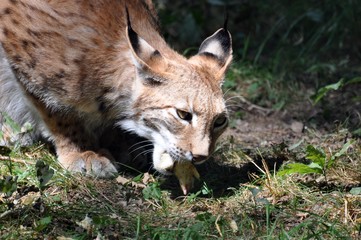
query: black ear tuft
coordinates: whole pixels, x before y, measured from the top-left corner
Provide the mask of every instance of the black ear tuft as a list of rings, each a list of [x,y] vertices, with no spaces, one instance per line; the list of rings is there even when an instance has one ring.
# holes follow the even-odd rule
[[[225,16],[223,29],[227,31],[228,31],[228,12],[229,11],[225,10]]]
[[[127,6],[125,6],[126,13],[127,23],[127,27],[130,28],[131,28],[131,23],[129,13]]]
[[[127,29],[129,40],[135,52],[138,52],[139,50],[139,41],[137,33],[132,29],[130,18],[129,12],[127,6],[125,6],[126,11],[127,25]]]
[[[125,7],[126,19],[127,24],[126,31],[126,35],[129,46],[134,58],[132,58],[134,64],[138,69],[145,70],[145,69],[149,70],[154,67],[160,68],[160,66],[165,66],[166,62],[161,54],[158,50],[154,48],[146,41],[134,31],[131,23],[130,16],[129,12],[127,7]]]

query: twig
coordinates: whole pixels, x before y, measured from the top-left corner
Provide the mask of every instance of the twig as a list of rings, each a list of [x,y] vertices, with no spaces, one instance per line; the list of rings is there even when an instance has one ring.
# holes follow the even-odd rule
[[[223,235],[219,225],[218,222],[221,216],[222,215],[218,215],[216,219],[215,224],[216,229],[218,232],[221,238],[223,238]]]
[[[266,116],[273,112],[273,109],[265,108],[258,105],[252,103],[242,96],[237,96],[241,103],[247,105],[246,110],[250,112],[253,112],[251,111],[255,110],[261,114],[262,116]]]
[[[0,215],[0,219],[4,218],[5,217],[13,211],[14,210],[8,210],[6,211],[1,214]]]
[[[35,162],[31,161],[23,160],[25,159],[15,158],[7,156],[0,155],[0,160],[5,161],[10,161],[18,163],[27,164],[33,164],[34,166]]]

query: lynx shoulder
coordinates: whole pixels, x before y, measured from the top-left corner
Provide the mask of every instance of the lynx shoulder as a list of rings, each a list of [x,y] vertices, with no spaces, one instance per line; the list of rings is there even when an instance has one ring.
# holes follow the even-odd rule
[[[100,137],[106,129],[115,127],[132,132],[150,141],[153,145],[153,163],[156,170],[166,174],[172,169],[162,167],[161,156],[166,153],[171,157],[172,161],[191,161],[198,163],[205,161],[214,150],[215,142],[227,126],[227,112],[221,88],[225,73],[232,59],[231,34],[223,27],[206,39],[200,46],[198,54],[187,59],[170,48],[161,36],[154,8],[150,0],[83,0],[74,2],[42,0],[1,0],[0,8],[0,109],[20,124],[31,122],[35,129],[29,136],[27,143],[42,137],[54,143],[58,159],[63,166],[69,170],[107,178],[117,172],[116,162],[108,150],[101,147]]]

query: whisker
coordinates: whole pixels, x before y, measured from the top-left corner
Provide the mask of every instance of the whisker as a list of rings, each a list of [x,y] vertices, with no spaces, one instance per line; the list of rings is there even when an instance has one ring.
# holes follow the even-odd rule
[[[232,107],[241,107],[241,109],[243,105],[241,104],[227,104],[226,106],[227,108]]]
[[[149,153],[153,152],[153,149],[149,149],[151,150],[147,150],[143,151],[135,156],[133,159],[134,160],[140,156],[141,155],[145,155]]]
[[[147,144],[134,149],[128,153],[130,154],[136,151],[145,147],[153,146],[153,144],[151,143],[149,144]]]
[[[235,99],[238,100],[243,101],[241,102],[245,101],[245,98],[241,96],[233,96],[228,98],[224,101],[227,102]]]
[[[129,147],[128,150],[129,150],[138,145],[141,144],[149,142],[152,142],[149,140],[145,140],[138,142]]]
[[[227,89],[223,94],[223,97],[225,97],[225,95],[232,89],[231,88]]]

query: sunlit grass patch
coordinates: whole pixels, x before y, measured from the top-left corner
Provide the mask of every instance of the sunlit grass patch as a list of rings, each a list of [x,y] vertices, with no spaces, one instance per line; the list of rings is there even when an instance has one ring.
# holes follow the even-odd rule
[[[290,150],[284,147],[265,150],[255,150],[251,153],[245,152],[237,142],[224,142],[215,157],[224,161],[224,165],[236,166],[240,174],[246,175],[248,180],[230,188],[222,195],[214,191],[224,172],[214,169],[203,176],[204,181],[199,188],[187,196],[173,197],[167,189],[161,188],[161,180],[156,177],[146,183],[145,188],[112,180],[103,180],[70,174],[59,166],[54,155],[43,145],[38,145],[13,151],[9,149],[1,154],[0,168],[2,178],[13,177],[7,181],[15,184],[15,188],[8,194],[2,190],[1,197],[0,233],[6,239],[34,239],[49,236],[62,236],[74,239],[85,239],[99,237],[151,239],[200,239],[268,238],[272,239],[276,238],[354,238],[358,236],[361,216],[360,195],[357,191],[360,149],[358,144],[354,144],[347,152],[329,168],[327,181],[321,184],[318,176],[298,174],[279,176],[274,165],[268,161],[281,156],[284,161],[298,161],[305,157],[307,144],[312,144],[318,148],[328,147],[328,152],[337,153],[343,146],[341,134],[330,134],[317,139],[308,139]],[[54,170],[52,175],[42,186],[39,175],[46,177],[49,170]],[[256,171],[242,173],[244,164],[251,164]],[[140,182],[143,176],[139,175],[133,178],[135,182]],[[348,184],[337,185],[343,181]],[[280,149],[284,149],[285,153],[281,154]],[[241,176],[235,174],[228,177]],[[44,163],[39,165],[39,159]]]
[[[214,156],[214,160],[199,167],[202,179],[190,194],[183,196],[162,184],[170,180],[155,175],[148,177],[152,180],[142,182],[146,173],[126,174],[130,181],[102,180],[69,173],[59,165],[53,152],[44,144],[22,147],[16,144],[12,147],[0,146],[0,236],[5,239],[36,239],[48,237],[66,237],[72,239],[114,238],[119,239],[238,239],[260,238],[273,239],[341,239],[356,239],[360,236],[361,216],[361,156],[360,140],[341,125],[332,131],[318,131],[309,124],[304,127],[302,139],[294,138],[268,145],[258,143],[259,147],[249,147],[240,139],[229,136],[222,139]],[[263,78],[274,77],[256,69],[247,71],[247,66],[240,73],[235,69],[233,80],[237,81],[234,85],[230,84],[231,91],[242,91],[239,82],[244,81],[256,82]],[[310,173],[301,172],[296,169],[290,174],[278,174],[281,168],[293,163],[312,164],[317,163],[323,171]],[[317,155],[325,161],[321,164],[311,157]],[[278,91],[276,85],[268,91]],[[180,188],[177,183],[174,188]]]

